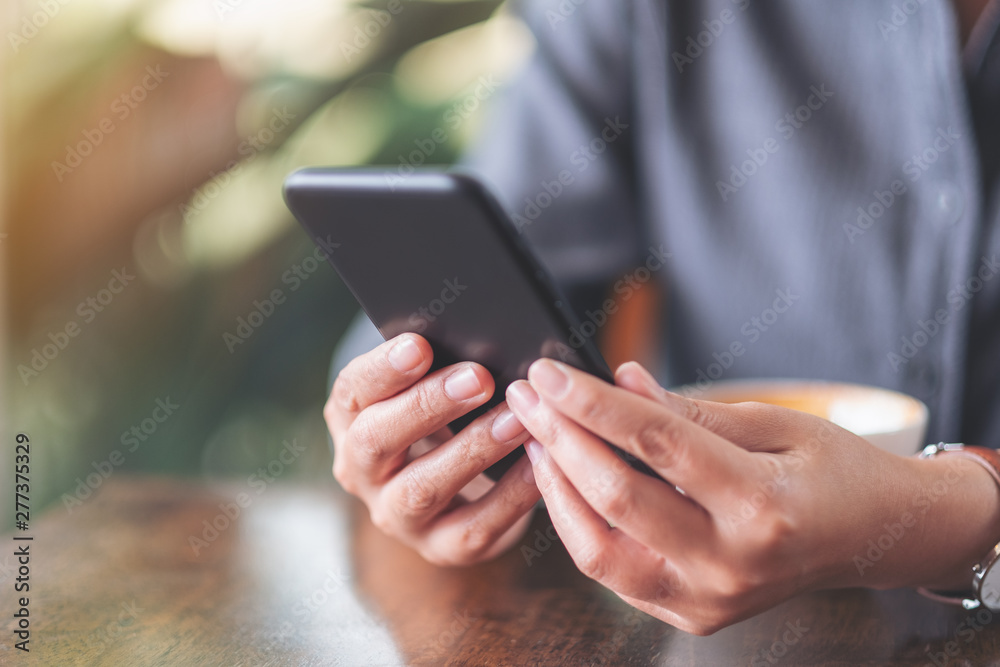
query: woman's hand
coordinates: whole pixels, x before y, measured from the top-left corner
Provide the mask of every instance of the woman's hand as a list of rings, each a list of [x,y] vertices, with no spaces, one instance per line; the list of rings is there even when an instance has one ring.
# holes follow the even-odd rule
[[[489,371],[475,363],[461,363],[427,374],[433,359],[428,341],[415,334],[404,334],[357,358],[338,375],[324,413],[335,446],[333,473],[345,490],[363,499],[376,526],[418,551],[426,560],[443,565],[467,564],[491,558],[513,545],[523,534],[539,496],[527,458],[517,462],[496,484],[480,473],[524,442],[528,435],[504,403],[496,407],[453,436],[446,424],[485,403],[495,391]]]
[[[705,635],[808,590],[848,586],[969,585],[972,565],[999,539],[1000,495],[988,473],[972,462],[944,457],[923,461],[891,455],[825,420],[783,408],[755,403],[730,405],[686,399],[663,390],[637,363],[619,367],[615,387],[558,362],[543,359],[530,367],[529,382],[514,383],[507,391],[508,404],[534,438],[526,442],[537,482],[559,535],[580,569],[638,608],[686,631]],[[640,458],[671,484],[640,473],[624,464],[602,439]]]

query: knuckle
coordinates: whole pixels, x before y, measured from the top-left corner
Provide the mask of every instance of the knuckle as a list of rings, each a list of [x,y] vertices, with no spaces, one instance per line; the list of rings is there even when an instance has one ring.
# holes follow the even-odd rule
[[[554,446],[561,446],[573,443],[577,440],[578,436],[576,425],[576,420],[562,417],[556,417],[555,419],[547,420],[545,424],[539,428],[538,434],[545,438],[545,442]],[[579,424],[586,428],[584,420],[581,419]]]
[[[500,505],[504,507],[511,508],[521,507],[525,505],[526,501],[526,495],[523,489],[513,484],[507,484],[500,488],[498,500]],[[528,501],[533,502],[533,499]]]
[[[673,471],[684,473],[688,464],[687,440],[679,423],[674,420],[666,420],[653,423],[646,424],[635,430],[631,437],[631,445],[634,453],[642,459]]]
[[[751,505],[757,509],[751,527],[750,538],[758,551],[770,555],[778,551],[784,551],[800,532],[802,522],[799,511],[789,500],[784,484],[786,472],[776,463],[769,468],[772,473],[765,484],[757,485],[761,487],[748,498]]]
[[[437,489],[422,476],[419,470],[413,470],[412,466],[403,472],[402,485],[402,491],[397,504],[397,510],[400,515],[406,518],[412,518],[427,513],[436,507],[438,499]]]
[[[652,597],[651,601],[660,606],[666,606],[671,604],[671,600],[675,599],[685,591],[686,585],[676,572],[672,572],[662,577],[658,580],[654,595]]]
[[[602,549],[592,546],[588,546],[587,548],[580,550],[574,554],[573,558],[578,568],[584,575],[593,580],[600,582],[604,579],[608,572],[608,560]]]
[[[435,550],[424,548],[418,548],[417,551],[423,559],[429,563],[438,567],[447,567],[457,564],[454,560]]]
[[[714,634],[730,624],[722,619],[712,619],[710,620],[689,621],[683,629],[691,634],[702,637],[706,637]]]
[[[376,507],[370,508],[370,518],[373,525],[382,532],[390,536],[394,536],[395,532],[395,523],[389,513],[387,513]]]
[[[577,408],[581,416],[581,420],[588,423],[599,420],[606,414],[607,406],[607,402],[601,398],[595,390],[588,386],[583,386],[578,389],[576,393]]]
[[[335,416],[339,410],[351,413],[356,413],[362,408],[361,401],[351,374],[345,368],[335,379],[330,399],[324,411],[325,415]]]
[[[744,601],[749,600],[762,583],[754,566],[743,559],[737,558],[732,563],[722,564],[712,569],[709,587],[710,593],[708,597],[715,602],[709,607],[714,610],[715,617],[714,621],[722,624],[722,628],[726,623],[726,619],[732,615],[735,610],[742,608]]]
[[[369,467],[387,459],[388,444],[385,436],[386,430],[378,425],[373,420],[362,417],[354,421],[350,428],[351,436],[350,440],[353,446],[349,447],[354,458],[358,459],[360,464],[364,467]]]
[[[700,402],[692,400],[686,403],[684,411],[684,418],[691,422],[697,424],[710,431],[716,432],[722,424],[722,419],[719,410],[725,410],[725,407],[714,410],[706,410]]]
[[[490,422],[480,418],[481,427],[465,429],[457,435],[463,461],[462,467],[468,467],[477,471],[482,471],[489,467],[492,461],[490,452],[495,449],[490,429]]]
[[[684,402],[683,417],[689,421],[701,424],[704,419],[709,418],[709,413],[704,410],[703,409],[698,401],[694,400],[688,400]]]
[[[495,534],[495,540],[505,539],[506,531],[520,523],[517,522],[529,520],[533,510],[541,497],[540,492],[533,482],[525,482],[519,473],[515,480],[504,480],[493,487],[497,492],[498,505],[508,510],[509,523],[505,523],[504,530],[496,529]],[[526,532],[527,524],[523,524],[522,528],[516,532]]]
[[[499,506],[507,508],[527,508],[533,506],[537,500],[537,487],[534,482],[525,482],[522,472],[513,479],[503,479],[493,486],[498,495]],[[530,484],[532,488],[526,489],[525,486]],[[530,470],[530,462],[525,467]]]
[[[421,546],[417,547],[417,551],[424,560],[435,566],[443,568],[450,568],[466,566],[476,563],[478,558],[451,548],[443,549],[439,546]]]
[[[757,529],[757,540],[761,550],[769,554],[784,551],[799,532],[797,528],[797,523],[791,515],[782,511],[773,511],[767,513],[763,516]]]
[[[330,396],[326,402],[323,409],[323,417],[328,428],[332,433],[337,420],[339,409],[339,407],[333,397],[332,391]]]
[[[750,591],[751,587],[747,577],[741,572],[731,569],[726,569],[716,574],[714,586],[715,592],[717,598],[728,603],[741,599]]]
[[[345,491],[353,495],[357,495],[357,489],[351,476],[348,472],[342,457],[335,457],[332,470],[335,479]]]
[[[495,540],[494,532],[477,519],[468,519],[462,526],[458,541],[459,547],[459,551],[466,556],[466,559],[475,559],[489,549]]]
[[[411,399],[412,409],[417,419],[424,421],[428,421],[436,419],[439,413],[435,394],[435,390],[426,383],[420,383],[413,388]]]
[[[333,446],[334,452],[342,450],[347,436],[347,426],[340,424],[337,418],[337,409],[331,400],[325,405],[323,413],[329,436]]]
[[[628,524],[636,512],[637,508],[636,500],[622,474],[617,474],[607,471],[611,476],[607,479],[599,479],[596,483],[600,486],[594,489],[599,492],[592,501],[600,513],[607,519],[619,524]]]

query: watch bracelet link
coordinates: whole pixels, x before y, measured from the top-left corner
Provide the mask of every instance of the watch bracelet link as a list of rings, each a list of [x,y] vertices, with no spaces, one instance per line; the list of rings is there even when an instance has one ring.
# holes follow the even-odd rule
[[[991,569],[1000,557],[1000,543],[998,543],[983,560],[972,567],[973,587],[962,595],[957,595],[951,592],[936,592],[924,587],[916,587],[917,592],[930,599],[943,603],[959,605],[969,610],[984,606],[993,611],[1000,611],[1000,599],[992,599],[988,602],[981,597],[981,586],[984,575]],[[925,447],[916,457],[923,459],[932,458],[942,454],[946,454],[973,461],[986,469],[1000,490],[1000,452],[986,447],[969,446],[959,443],[942,443]]]

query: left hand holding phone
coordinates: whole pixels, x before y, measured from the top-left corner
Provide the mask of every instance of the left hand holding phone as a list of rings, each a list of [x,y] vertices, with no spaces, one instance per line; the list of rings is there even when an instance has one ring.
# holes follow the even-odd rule
[[[483,475],[483,471],[525,442],[529,435],[503,402],[453,436],[447,424],[490,400],[495,388],[493,378],[483,366],[466,361],[429,373],[434,356],[430,344],[421,336],[407,333],[397,337],[352,360],[338,375],[323,413],[334,442],[334,475],[343,488],[365,502],[375,526],[419,552],[428,561],[442,565],[463,565],[491,559],[514,545],[526,529],[539,495],[528,459],[523,457],[495,483]]]

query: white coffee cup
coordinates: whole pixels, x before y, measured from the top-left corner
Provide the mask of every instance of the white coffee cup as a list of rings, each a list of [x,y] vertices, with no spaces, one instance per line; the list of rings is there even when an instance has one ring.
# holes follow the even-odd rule
[[[869,386],[842,383],[789,379],[748,379],[716,382],[703,389],[692,385],[680,388],[676,393],[693,398],[729,403],[754,401],[788,407],[824,418],[864,438],[884,451],[906,456],[913,454],[923,447],[928,418],[928,410],[925,404],[913,397],[891,390]]]

